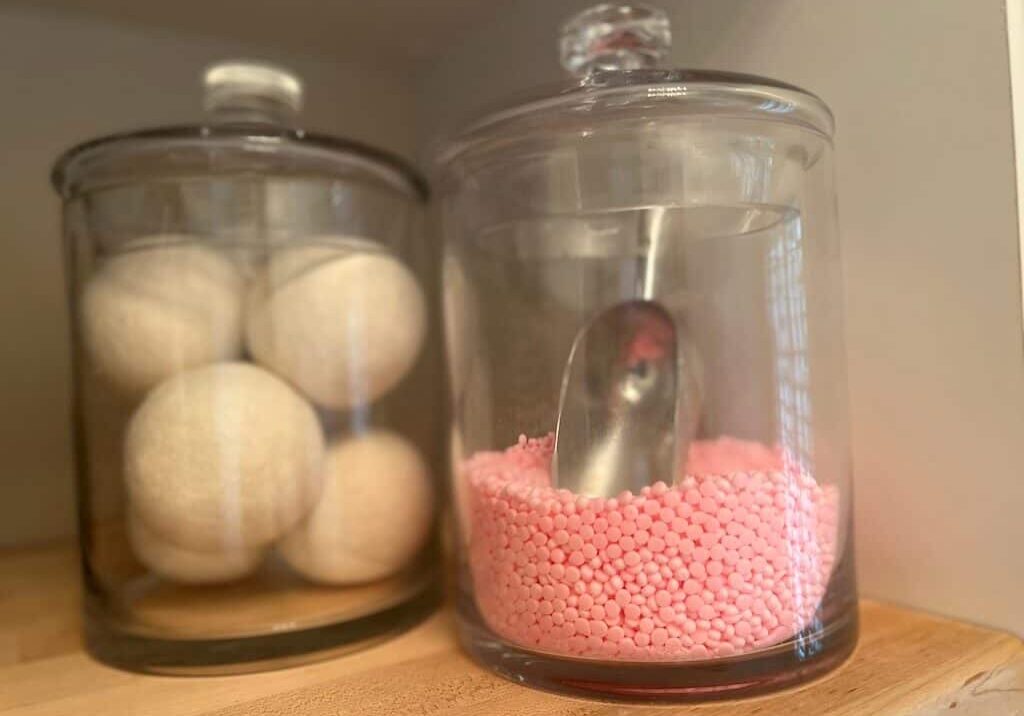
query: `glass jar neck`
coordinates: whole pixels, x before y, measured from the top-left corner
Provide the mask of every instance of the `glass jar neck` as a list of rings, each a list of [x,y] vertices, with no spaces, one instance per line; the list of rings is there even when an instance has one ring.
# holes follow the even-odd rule
[[[217,124],[255,124],[288,127],[294,127],[299,113],[290,105],[265,96],[231,96],[230,101],[208,102],[206,109],[211,122]]]

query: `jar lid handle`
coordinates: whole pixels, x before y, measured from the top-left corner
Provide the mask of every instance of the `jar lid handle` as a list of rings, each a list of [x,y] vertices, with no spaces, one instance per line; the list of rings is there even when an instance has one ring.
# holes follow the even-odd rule
[[[218,117],[228,119],[245,119],[285,124],[296,117],[303,105],[303,88],[300,78],[284,68],[258,61],[231,60],[216,63],[207,67],[203,75],[204,110]]]
[[[589,8],[572,17],[563,25],[560,40],[561,65],[576,77],[584,78],[597,70],[630,70],[654,67],[671,46],[671,32],[668,17],[662,9],[642,4],[622,4],[604,3]]]

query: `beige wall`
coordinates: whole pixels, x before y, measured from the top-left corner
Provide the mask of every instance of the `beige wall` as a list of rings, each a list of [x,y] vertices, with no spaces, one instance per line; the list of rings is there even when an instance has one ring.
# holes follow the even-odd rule
[[[204,64],[228,56],[263,57],[281,62],[303,74],[308,86],[307,125],[412,154],[414,142],[410,89],[401,75],[278,53],[217,40],[176,37],[67,16],[0,8],[0,86],[4,95],[0,134],[3,156],[0,165],[0,313],[0,456],[0,545],[53,538],[75,529],[67,401],[69,386],[66,315],[59,238],[59,205],[48,184],[48,168],[59,152],[82,139],[114,131],[195,119],[199,108],[198,76]]]
[[[672,16],[676,39],[672,64],[745,71],[784,78],[821,94],[837,114],[840,211],[847,282],[849,367],[857,498],[857,547],[862,588],[865,593],[1024,632],[1024,561],[1020,555],[1024,537],[1024,365],[1009,75],[1003,0],[694,0],[687,2],[661,0]],[[586,3],[528,0],[508,5],[446,56],[421,84],[422,131],[433,136],[470,108],[559,75],[553,40],[560,19]]]

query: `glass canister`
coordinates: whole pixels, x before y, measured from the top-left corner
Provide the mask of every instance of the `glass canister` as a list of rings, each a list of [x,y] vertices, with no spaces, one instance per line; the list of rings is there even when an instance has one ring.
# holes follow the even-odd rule
[[[820,99],[796,87],[756,76],[653,68],[671,39],[666,15],[651,7],[600,5],[568,21],[561,38],[562,64],[578,77],[567,86],[486,116],[445,146],[439,156],[439,187],[445,235],[445,311],[454,411],[452,437],[460,571],[458,619],[462,642],[478,661],[515,680],[564,693],[633,700],[713,699],[756,693],[800,682],[839,664],[853,649],[857,632],[840,259],[833,185],[832,116]]]
[[[57,161],[52,180],[64,201],[64,234],[74,347],[74,413],[87,646],[101,660],[132,669],[168,673],[245,671],[336,653],[413,624],[438,602],[437,477],[444,468],[437,414],[444,401],[433,257],[420,234],[426,184],[404,161],[377,149],[296,129],[303,88],[294,74],[258,63],[215,64],[205,75],[206,122],[112,136],[76,146]]]

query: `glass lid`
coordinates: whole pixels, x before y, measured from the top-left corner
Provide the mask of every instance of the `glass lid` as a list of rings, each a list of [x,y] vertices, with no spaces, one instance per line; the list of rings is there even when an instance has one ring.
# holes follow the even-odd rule
[[[690,116],[733,117],[792,123],[831,138],[835,122],[826,104],[813,94],[793,85],[758,76],[716,71],[656,68],[671,46],[671,32],[667,15],[659,8],[638,4],[601,4],[580,12],[562,26],[560,41],[561,64],[574,79],[485,115],[446,145],[437,158],[445,164],[468,150],[485,148],[525,133],[558,134],[568,130],[586,132],[587,127],[602,122],[621,120],[653,121]]]
[[[303,89],[300,79],[286,70],[259,62],[231,61],[211,65],[203,76],[204,103],[209,120],[201,124],[164,127],[120,133],[85,142],[65,152],[55,163],[51,177],[54,188],[65,198],[98,187],[146,179],[218,174],[328,175],[357,178],[423,199],[427,197],[427,183],[409,163],[389,152],[351,140],[307,132],[294,126],[303,103]]]

